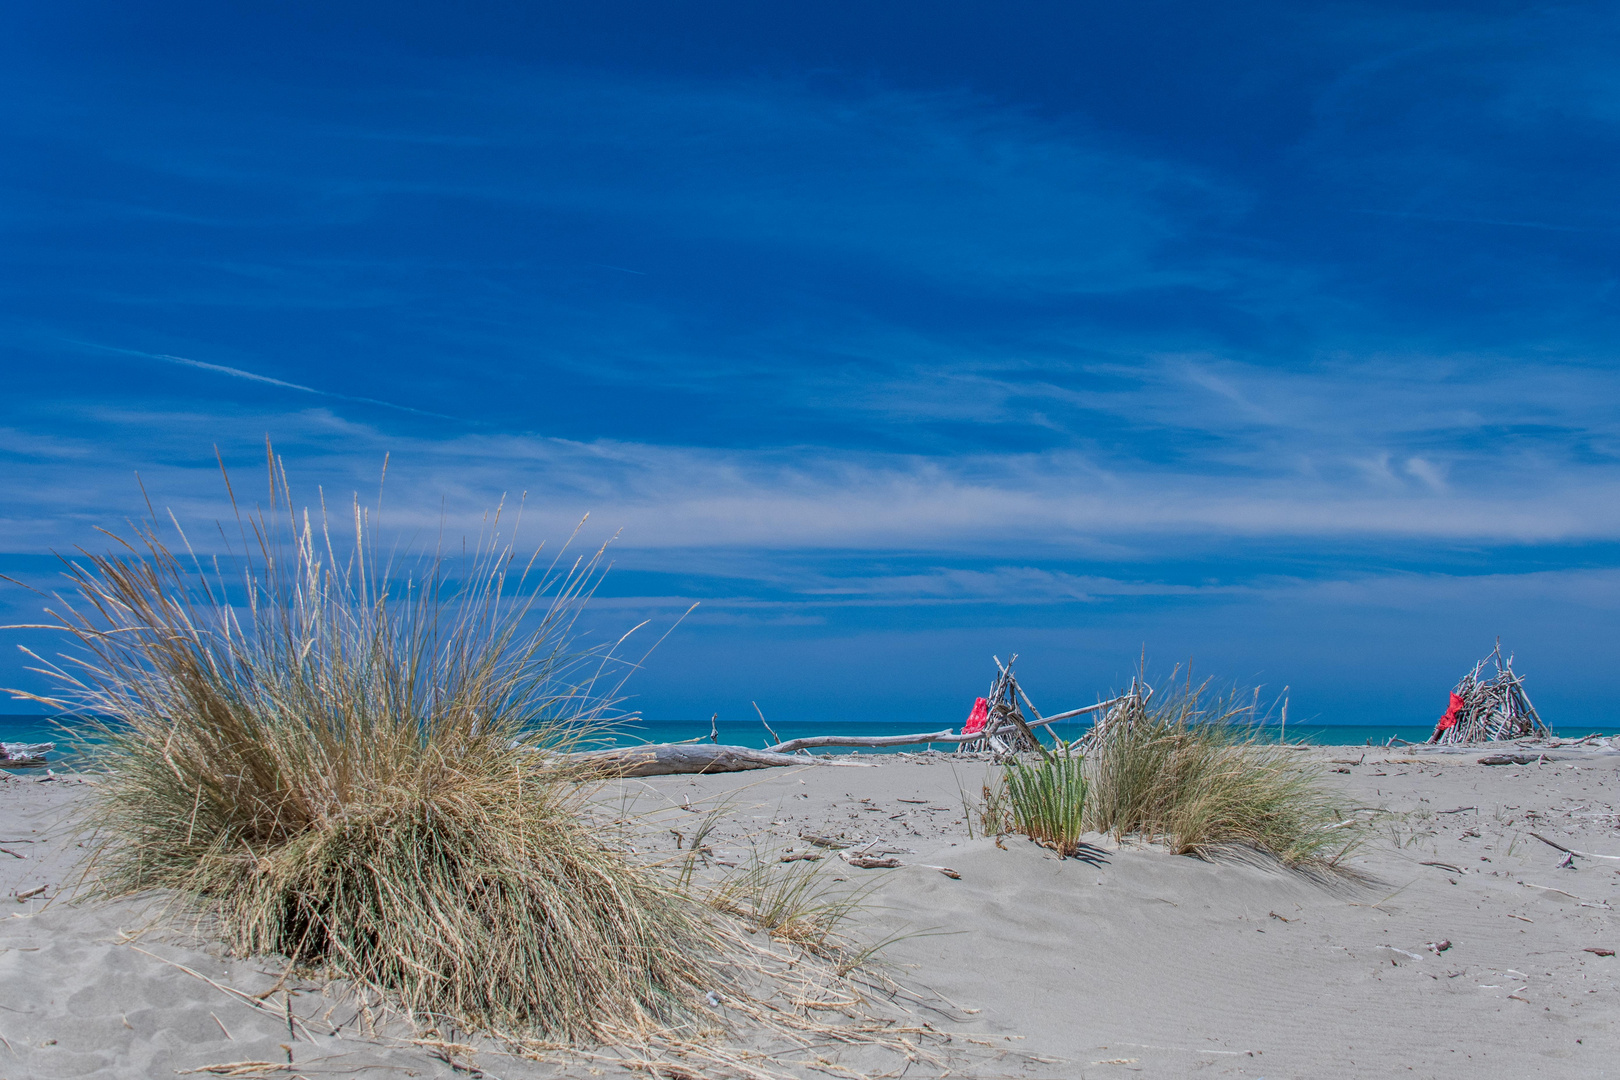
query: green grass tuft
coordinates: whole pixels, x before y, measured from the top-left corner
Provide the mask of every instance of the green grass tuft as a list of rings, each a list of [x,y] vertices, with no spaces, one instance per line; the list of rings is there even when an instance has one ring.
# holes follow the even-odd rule
[[[1077,854],[1084,829],[1084,817],[1088,785],[1083,757],[1058,754],[1033,763],[1015,762],[1007,766],[1003,778],[1012,823],[1018,831],[1066,856]]]

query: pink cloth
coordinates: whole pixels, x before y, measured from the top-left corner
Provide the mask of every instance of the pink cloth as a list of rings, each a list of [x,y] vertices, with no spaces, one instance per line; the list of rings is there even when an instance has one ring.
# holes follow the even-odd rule
[[[1449,708],[1438,723],[1437,732],[1447,730],[1455,726],[1459,719],[1459,715],[1466,705],[1465,699],[1453,692],[1450,696]]]
[[[988,720],[988,700],[980,696],[976,700],[969,717],[965,723],[962,732],[965,735],[975,734],[983,730]]]

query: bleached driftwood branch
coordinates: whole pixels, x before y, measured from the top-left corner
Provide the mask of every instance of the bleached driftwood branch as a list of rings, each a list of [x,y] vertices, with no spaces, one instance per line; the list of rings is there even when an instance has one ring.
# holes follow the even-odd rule
[[[784,754],[803,749],[826,747],[878,748],[933,743],[960,743],[980,740],[991,734],[1011,733],[1017,730],[1016,724],[1005,724],[992,732],[987,729],[970,734],[960,734],[948,729],[941,732],[887,736],[815,736],[788,740],[768,748],[768,752]],[[1028,722],[1031,729],[1107,708],[1122,699],[1116,698],[1079,709],[1071,710]]]
[[[46,755],[55,750],[55,743],[24,744],[20,743],[0,743],[0,767],[43,766],[46,762]]]
[[[818,760],[777,752],[756,750],[744,747],[710,744],[649,744],[629,747],[585,752],[568,756],[568,763],[613,776],[626,777],[742,771],[781,766],[817,764]]]
[[[631,777],[679,774],[700,774],[751,770],[774,767],[829,763],[824,760],[797,755],[793,752],[822,747],[879,748],[936,743],[962,744],[1019,730],[1014,722],[966,735],[947,729],[939,732],[884,736],[816,736],[786,740],[763,750],[707,743],[651,744],[570,754],[567,762],[605,775]],[[1111,707],[1118,698],[1028,722],[1028,728],[1036,728]]]

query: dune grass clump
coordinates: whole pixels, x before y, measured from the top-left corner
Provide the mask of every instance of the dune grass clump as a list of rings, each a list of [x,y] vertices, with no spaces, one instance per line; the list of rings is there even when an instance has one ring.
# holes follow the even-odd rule
[[[750,929],[766,931],[772,939],[787,943],[824,959],[845,960],[848,949],[838,933],[840,927],[860,906],[865,896],[861,890],[836,891],[813,861],[797,861],[785,864],[756,857],[748,866],[720,882],[709,897],[709,903],[717,910],[740,918]]]
[[[75,597],[52,612],[85,654],[48,669],[66,686],[54,703],[103,717],[91,822],[95,839],[90,879],[103,896],[164,889],[215,917],[226,943],[239,954],[275,954],[385,993],[416,1015],[450,1015],[469,1028],[564,1041],[599,1041],[689,1021],[700,996],[710,932],[673,882],[587,823],[588,785],[559,764],[559,753],[606,708],[593,686],[606,654],[570,651],[573,623],[596,578],[597,559],[524,564],[498,539],[499,511],[474,549],[455,563],[430,555],[407,571],[378,564],[369,517],[356,506],[350,541],[334,549],[326,521],[295,515],[282,470],[272,462],[270,509],[236,517],[240,540],[227,557],[197,557],[181,532],[172,550],[154,518],[110,555],[82,555],[66,567]]]
[[[1004,791],[1012,826],[1018,831],[1066,856],[1079,852],[1081,834],[1085,831],[1084,819],[1088,786],[1084,760],[1080,755],[1056,754],[1037,762],[1012,762],[1003,774]]]
[[[1167,845],[1178,854],[1211,855],[1224,848],[1245,847],[1265,852],[1290,865],[1321,863],[1345,840],[1342,834],[1327,828],[1337,820],[1333,798],[1322,782],[1319,769],[1284,747],[1260,742],[1252,723],[1252,707],[1233,697],[1211,697],[1203,687],[1188,687],[1147,703],[1133,700],[1131,709],[1108,724],[1090,745],[1091,779],[1087,816],[1088,827],[1120,837],[1132,834]]]

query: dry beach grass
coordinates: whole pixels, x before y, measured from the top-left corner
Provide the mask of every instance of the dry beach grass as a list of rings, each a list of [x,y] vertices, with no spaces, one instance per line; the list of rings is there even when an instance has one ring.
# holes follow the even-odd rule
[[[87,811],[93,850],[89,881],[103,898],[163,889],[214,917],[229,948],[243,955],[273,954],[394,996],[410,1013],[452,1016],[463,1026],[569,1041],[690,1025],[709,942],[707,928],[665,876],[639,864],[581,816],[589,792],[555,757],[603,706],[589,682],[595,657],[570,654],[568,630],[593,580],[594,558],[539,569],[499,540],[500,514],[491,516],[488,536],[454,568],[429,557],[406,574],[379,565],[366,516],[357,506],[348,546],[334,549],[328,521],[296,517],[283,474],[271,465],[271,510],[239,516],[238,577],[165,542],[154,520],[108,556],[85,555],[68,566],[76,596],[54,610],[83,651],[74,665],[51,667],[74,706],[100,716],[94,755],[103,773]]]
[[[1332,828],[1343,819],[1343,798],[1324,785],[1321,764],[1285,747],[1260,741],[1243,695],[1212,695],[1205,686],[1189,686],[1160,695],[1113,722],[1098,738],[1088,755],[1091,765],[1086,820],[1088,827],[1121,838],[1131,835],[1166,844],[1174,853],[1212,856],[1239,846],[1259,851],[1292,865],[1327,863],[1350,848],[1355,834]]]

